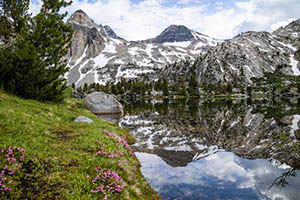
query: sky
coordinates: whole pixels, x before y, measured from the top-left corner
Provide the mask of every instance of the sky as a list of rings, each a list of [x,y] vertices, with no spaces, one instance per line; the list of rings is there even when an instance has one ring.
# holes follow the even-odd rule
[[[120,36],[128,40],[140,40],[152,38],[158,35],[171,24],[183,25],[195,31],[208,35],[217,39],[229,39],[242,32],[251,31],[272,31],[287,24],[292,21],[300,18],[300,0],[203,0],[73,0],[73,4],[66,9],[70,15],[80,8],[89,15],[97,24],[108,25]],[[30,12],[34,14],[38,13],[41,5],[41,0],[31,0],[30,8]]]

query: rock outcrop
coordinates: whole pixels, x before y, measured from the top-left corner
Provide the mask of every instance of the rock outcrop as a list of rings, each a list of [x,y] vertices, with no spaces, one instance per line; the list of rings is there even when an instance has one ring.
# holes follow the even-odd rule
[[[123,108],[121,104],[114,95],[108,94],[101,92],[93,92],[85,97],[84,102],[85,107],[92,112],[98,115],[105,114],[123,113]]]
[[[105,24],[104,28],[109,36],[115,39],[121,39],[121,38],[117,36],[117,35],[110,26],[106,25]]]

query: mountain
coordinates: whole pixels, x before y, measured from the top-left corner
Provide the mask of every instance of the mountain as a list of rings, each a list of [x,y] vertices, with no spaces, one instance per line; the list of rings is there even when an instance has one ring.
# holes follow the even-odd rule
[[[75,83],[77,87],[81,86],[85,83],[97,83],[104,84],[108,82],[115,82],[121,79],[157,80],[163,77],[169,77],[169,79],[174,80],[181,75],[187,77],[194,73],[199,81],[214,84],[220,84],[227,83],[247,85],[252,83],[251,77],[259,78],[263,76],[265,72],[279,72],[290,75],[300,75],[299,63],[300,55],[299,49],[300,45],[299,39],[300,35],[300,20],[295,21],[271,33],[267,32],[258,32],[250,31],[240,34],[233,38],[225,41],[215,39],[189,29],[181,25],[171,25],[155,38],[141,41],[128,41],[120,37],[107,25],[105,26],[96,24],[88,15],[81,10],[77,10],[67,21],[75,30],[71,48],[68,57],[70,70],[66,76],[68,84]]]
[[[183,26],[172,25],[163,32],[157,38],[161,38],[160,42],[157,40],[152,39],[144,41],[128,41],[122,38],[118,37],[116,33],[108,26],[98,25],[85,13],[81,10],[77,10],[66,22],[72,26],[75,31],[72,41],[72,45],[68,55],[68,64],[70,69],[66,76],[68,85],[75,83],[76,87],[81,86],[85,83],[95,83],[104,84],[109,81],[114,82],[118,81],[122,78],[131,79],[144,79],[157,80],[160,76],[166,65],[184,59],[194,60],[200,54],[204,53],[212,46],[216,46],[219,41],[191,30]]]
[[[153,43],[166,43],[181,42],[200,41],[204,44],[209,44],[213,46],[217,44],[217,40],[214,39],[206,35],[193,31],[182,25],[172,25],[167,28],[159,35],[156,37],[152,39],[146,40],[146,42]]]
[[[200,55],[196,62],[193,65],[185,66],[180,65],[180,63],[167,69],[163,72],[164,76],[168,76],[173,79],[181,74],[187,76],[187,74],[195,74],[199,82],[212,83],[210,84],[235,83],[248,85],[252,83],[251,77],[255,77],[258,78],[263,76],[265,72],[280,72],[284,74],[300,76],[299,61],[299,52],[296,50],[300,48],[299,42],[300,32],[300,20],[297,20],[284,27],[282,27],[272,33],[266,32],[255,32],[251,31],[241,34],[214,47],[212,47],[204,54]],[[175,72],[174,69],[182,69]]]

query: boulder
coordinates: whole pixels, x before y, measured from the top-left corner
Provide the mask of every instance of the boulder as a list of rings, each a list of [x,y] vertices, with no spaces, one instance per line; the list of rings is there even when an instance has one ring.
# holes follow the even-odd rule
[[[101,92],[93,92],[85,97],[84,102],[85,107],[92,112],[99,115],[102,114],[110,114],[119,113],[123,114],[123,107],[121,104],[114,95],[108,94]]]
[[[89,123],[93,123],[94,121],[87,117],[83,116],[78,116],[74,121],[74,122],[79,123],[80,122]]]

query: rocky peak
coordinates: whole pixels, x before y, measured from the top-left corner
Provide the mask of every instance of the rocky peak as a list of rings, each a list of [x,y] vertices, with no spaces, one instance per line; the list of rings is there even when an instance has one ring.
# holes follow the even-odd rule
[[[105,25],[104,28],[109,36],[115,39],[119,38],[118,37],[117,34],[113,31],[111,27],[107,25]]]
[[[300,45],[299,39],[300,37],[300,19],[297,20],[292,22],[286,26],[285,27],[281,27],[273,32],[273,35],[279,40],[284,43],[291,43],[293,46],[298,48]]]
[[[176,33],[185,32],[191,32],[190,29],[189,29],[186,27],[182,25],[170,25],[170,26],[166,28],[163,32],[163,33],[168,32],[178,32]]]
[[[86,55],[89,57],[94,57],[100,54],[104,48],[105,44],[104,44],[107,37],[108,37],[106,32],[102,26],[103,25],[97,25],[85,12],[81,10],[77,10],[77,11],[73,13],[71,17],[66,22],[73,27],[74,31],[72,42],[72,45],[69,51],[69,65],[75,64],[78,59],[82,57],[82,55]]]
[[[86,14],[83,10],[79,9],[77,10],[73,13],[78,13],[85,14],[86,16]]]
[[[92,27],[96,26],[96,25],[92,19],[83,11],[81,10],[77,10],[77,11],[73,13],[73,14],[67,21],[68,24],[74,24],[87,27]]]
[[[172,25],[167,28],[158,36],[156,38],[150,39],[151,42],[156,43],[175,42],[180,42],[196,40],[191,30],[186,27],[182,25]]]

